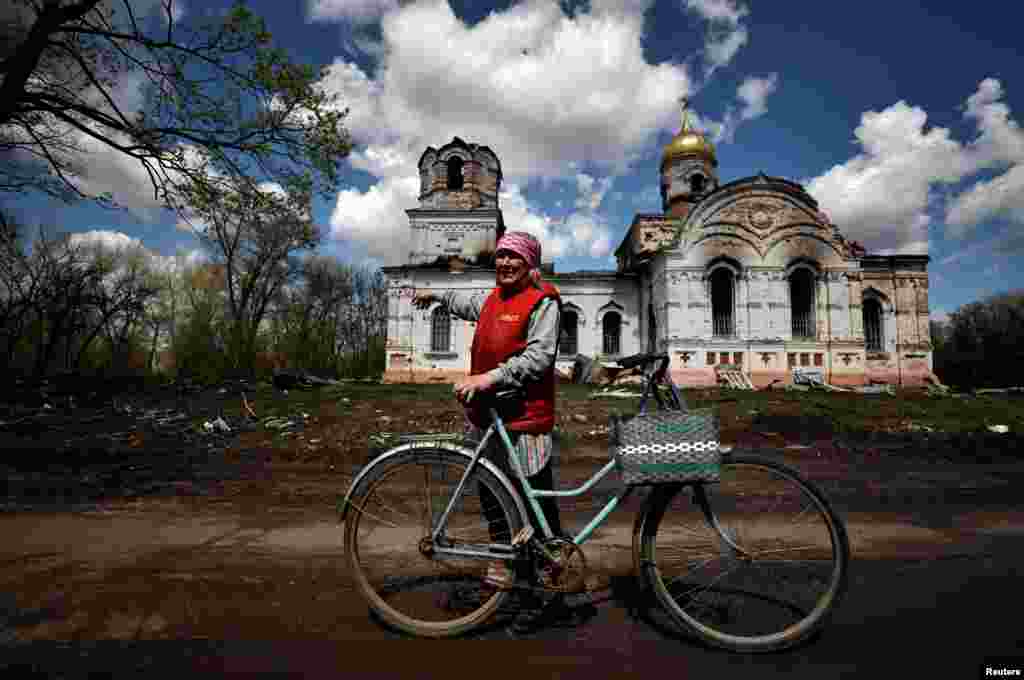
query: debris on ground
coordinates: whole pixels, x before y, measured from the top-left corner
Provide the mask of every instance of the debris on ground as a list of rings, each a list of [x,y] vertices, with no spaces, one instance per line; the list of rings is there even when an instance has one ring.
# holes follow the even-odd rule
[[[639,398],[643,395],[639,392],[627,389],[619,389],[605,388],[591,393],[589,396],[590,399],[605,398]]]
[[[203,423],[203,429],[207,432],[215,432],[230,433],[232,430],[229,424],[221,417],[219,417],[212,421],[207,421]]]
[[[342,384],[339,380],[324,379],[307,372],[291,370],[276,369],[273,373],[273,385],[278,389],[286,393],[290,389],[309,389],[314,387],[333,386]]]
[[[1008,426],[1004,425],[992,425],[987,428],[990,432],[996,433],[1005,434],[1009,432]]]
[[[801,367],[792,369],[794,385],[805,385],[811,388],[834,392],[849,392],[854,390],[833,385],[827,382],[824,378],[824,370],[820,368],[807,368]]]
[[[1024,387],[1011,387],[1007,388],[987,388],[975,390],[975,393],[979,395],[986,394],[1024,394]]]
[[[577,354],[574,363],[572,374],[573,383],[578,384],[589,384],[591,381],[591,376],[593,369],[593,359],[582,354]]]
[[[894,386],[886,384],[884,385],[870,385],[853,388],[854,392],[862,394],[886,394],[894,397],[896,393]]]
[[[718,366],[716,369],[718,383],[733,389],[750,390],[755,390],[755,387],[747,375],[741,369]]]
[[[245,396],[243,393],[242,398],[243,408],[253,419],[257,418],[256,414],[247,401]]]

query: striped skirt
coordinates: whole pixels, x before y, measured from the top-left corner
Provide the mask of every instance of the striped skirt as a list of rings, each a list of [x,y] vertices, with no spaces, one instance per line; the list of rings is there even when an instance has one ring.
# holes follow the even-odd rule
[[[537,434],[509,432],[517,457],[520,466],[526,476],[532,476],[540,472],[551,460],[553,448],[553,438],[551,433]],[[485,455],[501,469],[507,473],[511,473],[507,458],[507,454],[499,436],[495,433],[492,437]],[[477,428],[467,421],[466,434],[469,438],[479,441],[486,431]]]

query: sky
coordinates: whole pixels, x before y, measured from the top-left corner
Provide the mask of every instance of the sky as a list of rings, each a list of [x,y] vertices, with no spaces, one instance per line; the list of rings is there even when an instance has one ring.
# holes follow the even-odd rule
[[[661,212],[657,170],[662,149],[679,129],[679,98],[687,95],[698,124],[716,143],[721,184],[761,172],[801,182],[843,233],[878,254],[929,254],[932,318],[942,318],[961,305],[1024,286],[1024,148],[1024,51],[1020,50],[1018,3],[990,3],[981,11],[971,3],[862,0],[856,3],[713,0],[527,0],[491,3],[478,0],[252,0],[251,7],[266,19],[275,41],[299,61],[329,68],[321,86],[339,95],[354,144],[339,195],[317,203],[313,212],[326,234],[322,252],[356,264],[397,265],[409,250],[406,210],[417,206],[417,160],[427,146],[440,147],[455,136],[492,148],[502,163],[504,177],[499,202],[507,227],[536,233],[557,272],[614,268],[613,254],[636,213]],[[28,197],[14,205],[23,217],[81,235],[78,239],[117,243],[140,242],[155,254],[193,253],[199,243],[156,207],[142,169],[98,147],[90,157],[86,188],[113,192],[125,211]],[[179,21],[217,8],[223,0],[191,0],[176,7]]]

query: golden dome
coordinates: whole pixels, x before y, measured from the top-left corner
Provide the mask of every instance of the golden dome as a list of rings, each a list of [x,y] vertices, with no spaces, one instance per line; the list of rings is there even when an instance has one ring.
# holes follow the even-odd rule
[[[699,131],[691,128],[685,98],[683,104],[681,128],[679,132],[664,149],[662,160],[662,166],[677,158],[698,156],[707,160],[717,166],[717,161],[713,144]]]

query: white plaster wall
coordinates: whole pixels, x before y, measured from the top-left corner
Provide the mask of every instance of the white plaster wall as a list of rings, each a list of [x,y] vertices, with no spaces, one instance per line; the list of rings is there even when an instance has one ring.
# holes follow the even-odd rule
[[[456,357],[445,357],[431,356],[431,315],[436,305],[424,310],[413,310],[410,298],[404,297],[397,300],[399,308],[398,336],[404,340],[402,348],[412,353],[413,363],[416,368],[433,368],[445,370],[469,370],[469,348],[475,329],[475,323],[452,318],[449,351],[455,353]],[[489,272],[468,272],[460,274],[453,274],[446,272],[427,272],[413,270],[407,280],[408,284],[421,291],[428,291],[440,295],[449,290],[457,290],[467,294],[488,294],[495,285],[494,274]]]
[[[620,345],[622,355],[639,352],[638,332],[640,314],[637,303],[637,293],[635,280],[625,279],[600,279],[591,281],[566,279],[560,280],[556,276],[551,279],[558,286],[564,304],[576,309],[579,315],[578,338],[578,352],[591,357],[601,353],[603,341],[602,321],[604,312],[608,311],[610,302],[614,302],[621,307],[622,321]]]
[[[845,276],[839,275],[829,278],[827,292],[828,297],[827,302],[830,306],[829,315],[831,326],[832,340],[846,340],[850,338],[851,334],[849,304],[850,306],[849,286]]]

